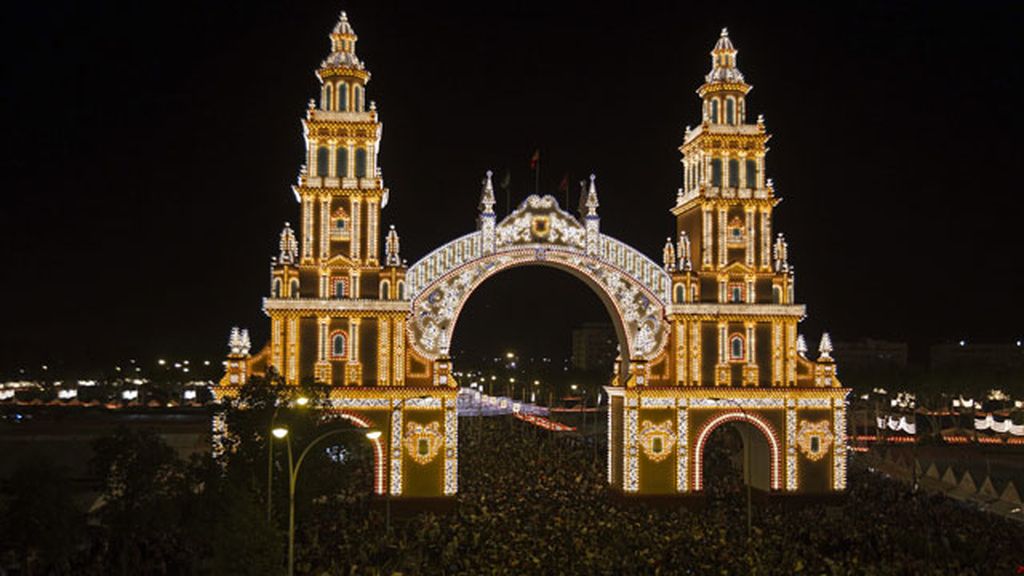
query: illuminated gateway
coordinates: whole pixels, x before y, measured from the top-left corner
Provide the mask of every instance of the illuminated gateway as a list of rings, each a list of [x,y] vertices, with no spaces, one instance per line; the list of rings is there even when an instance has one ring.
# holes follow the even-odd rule
[[[285,223],[264,309],[271,322],[271,340],[261,352],[250,357],[248,335],[235,329],[220,394],[228,397],[251,376],[274,370],[291,386],[309,380],[330,385],[331,407],[361,425],[386,431],[377,442],[376,492],[409,497],[452,496],[458,487],[458,385],[451,372],[448,345],[462,305],[476,288],[494,274],[514,266],[543,265],[569,272],[584,281],[605,303],[618,333],[622,357],[610,384],[608,482],[626,495],[695,494],[703,489],[702,449],[711,432],[723,424],[736,425],[749,449],[750,482],[755,488],[778,494],[826,493],[846,489],[846,394],[836,377],[828,334],[822,336],[817,360],[810,359],[796,326],[806,312],[794,299],[794,276],[783,237],[772,233],[771,214],[779,199],[764,172],[767,134],[762,118],[749,124],[745,97],[751,88],[735,65],[737,53],[724,29],[711,53],[713,66],[697,92],[702,100],[701,124],[686,131],[682,144],[683,184],[672,208],[678,234],[666,242],[661,265],[601,231],[598,196],[593,176],[577,216],[569,213],[551,196],[530,196],[510,214],[498,219],[490,173],[483,180],[476,230],[443,245],[410,266],[400,258],[397,231],[382,231],[380,213],[390,199],[377,163],[382,127],[375,105],[364,96],[370,75],[355,53],[356,36],[343,12],[331,35],[331,52],[317,71],[322,87],[318,103],[311,102],[303,122],[308,158],[293,189],[301,210],[297,231]]]

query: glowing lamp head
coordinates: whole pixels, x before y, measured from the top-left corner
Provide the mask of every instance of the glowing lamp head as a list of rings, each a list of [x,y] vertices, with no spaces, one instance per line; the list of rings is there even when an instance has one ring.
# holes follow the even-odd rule
[[[299,396],[295,401],[298,406],[303,407],[309,404],[309,398],[304,396]]]
[[[382,432],[378,430],[373,430],[366,433],[366,436],[369,440],[374,441],[372,440],[377,440],[382,436]]]
[[[288,429],[283,427],[277,427],[272,430],[272,433],[275,438],[281,439],[285,438],[288,434]]]

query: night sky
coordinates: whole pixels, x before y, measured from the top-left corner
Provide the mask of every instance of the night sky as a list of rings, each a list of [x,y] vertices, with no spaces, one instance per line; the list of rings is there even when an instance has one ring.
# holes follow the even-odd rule
[[[1020,132],[1024,12],[1016,2],[820,3],[745,6],[729,2],[642,3],[643,8],[547,2],[452,4],[374,1],[261,3],[240,1],[88,3],[59,1],[21,3],[5,11],[3,94],[3,323],[0,332],[0,371],[44,361],[91,369],[130,357],[222,358],[230,325],[249,326],[259,347],[269,329],[259,304],[269,289],[269,265],[283,221],[298,222],[298,207],[289,188],[303,162],[300,117],[319,87],[313,72],[329,49],[327,34],[344,8],[359,36],[357,51],[373,75],[367,91],[385,122],[380,162],[391,197],[382,224],[396,224],[408,262],[474,227],[482,172],[511,173],[514,205],[533,190],[528,158],[541,149],[543,191],[553,193],[566,172],[574,182],[596,172],[603,229],[660,261],[663,243],[675,230],[669,211],[682,176],[678,150],[686,126],[699,124],[697,89],[709,67],[709,51],[725,25],[739,51],[739,66],[754,89],[747,99],[751,118],[762,112],[772,136],[767,172],[783,201],[775,212],[776,230],[786,233],[797,274],[797,297],[810,311],[801,329],[814,341],[824,328],[838,341],[874,337],[910,342],[919,351],[941,340],[1008,341],[1024,336],[1022,232],[1024,148],[1013,142]],[[573,277],[548,270],[521,269],[500,274],[471,298],[454,343],[478,351],[567,354],[572,325],[607,318],[598,299]]]

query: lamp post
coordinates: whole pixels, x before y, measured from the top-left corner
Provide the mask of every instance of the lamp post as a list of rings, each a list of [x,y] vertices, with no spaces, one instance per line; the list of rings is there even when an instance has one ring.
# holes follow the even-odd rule
[[[744,471],[746,487],[747,521],[747,526],[748,548],[751,544],[752,524],[752,507],[751,484],[751,467],[750,462],[751,442],[749,438],[750,433],[748,430],[748,439],[744,440],[743,444],[744,452]],[[749,425],[751,418],[740,403],[733,399],[725,398],[712,398],[710,399],[728,402],[737,407],[743,415]]]
[[[277,427],[272,430],[273,436],[278,439],[284,439],[286,442],[289,466],[289,514],[288,537],[288,576],[292,576],[294,572],[294,537],[295,515],[295,493],[298,476],[303,462],[312,447],[329,436],[352,432],[365,432],[361,429],[338,429],[329,431],[319,435],[306,445],[300,454],[297,461],[293,457],[292,445],[288,427]],[[381,432],[377,430],[366,431],[365,436],[372,441],[380,438]]]
[[[266,513],[268,525],[272,518],[272,494],[273,472],[273,442],[268,439],[268,455],[266,505]],[[281,405],[277,404],[271,418],[269,427],[272,434],[274,433],[276,421]],[[300,407],[306,407],[309,403],[309,398],[304,396],[300,396],[295,399],[295,404]]]

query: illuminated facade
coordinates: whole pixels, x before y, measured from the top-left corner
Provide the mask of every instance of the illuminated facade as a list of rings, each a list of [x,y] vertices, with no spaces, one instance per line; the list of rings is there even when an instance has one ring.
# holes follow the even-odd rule
[[[364,98],[369,74],[355,54],[356,36],[344,13],[330,36],[332,51],[317,72],[322,85],[319,103],[312,102],[303,121],[308,158],[293,189],[302,214],[297,232],[285,223],[264,309],[271,322],[271,341],[257,355],[250,357],[248,335],[235,331],[220,394],[229,395],[251,375],[275,370],[289,385],[309,381],[330,385],[332,409],[384,432],[376,489],[397,496],[431,497],[455,494],[458,480],[457,383],[450,372],[449,343],[462,306],[479,285],[501,270],[522,266],[551,266],[579,277],[602,298],[612,319],[622,352],[610,386],[608,477],[611,484],[628,494],[686,493],[702,489],[702,444],[719,425],[742,422],[755,455],[753,485],[772,491],[826,492],[845,488],[845,389],[839,387],[825,334],[817,362],[807,359],[795,329],[805,310],[794,302],[793,276],[782,237],[772,240],[771,213],[778,200],[764,171],[766,133],[762,122],[746,124],[745,96],[750,89],[735,66],[735,52],[725,32],[712,53],[713,69],[698,92],[704,101],[701,127],[687,131],[682,148],[685,178],[673,209],[679,238],[665,245],[663,266],[622,242],[601,232],[596,181],[592,175],[577,216],[565,211],[552,196],[531,196],[504,218],[498,219],[490,173],[483,179],[476,230],[450,241],[408,267],[399,256],[399,238],[393,228],[384,237],[385,257],[380,259],[380,215],[389,197],[376,161],[382,129],[376,108]]]

